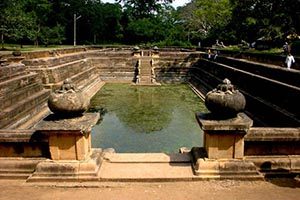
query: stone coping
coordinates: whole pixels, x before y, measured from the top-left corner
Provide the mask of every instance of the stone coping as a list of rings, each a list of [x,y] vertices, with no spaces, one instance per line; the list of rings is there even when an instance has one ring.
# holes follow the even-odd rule
[[[253,124],[253,122],[246,114],[242,113],[238,113],[237,117],[228,119],[217,119],[209,113],[196,113],[196,117],[199,123],[201,128],[205,131],[217,131],[221,130],[226,131],[237,131],[237,133],[240,131],[245,131],[249,129]]]
[[[259,127],[254,127],[256,128],[251,128],[245,137],[245,141],[278,141],[276,142],[285,141],[300,141],[300,128],[281,128],[269,127],[265,128]]]
[[[93,125],[96,124],[100,117],[100,113],[85,113],[81,116],[67,119],[59,118],[53,114],[50,115],[40,122],[34,127],[36,130],[45,134],[48,133],[50,134],[54,132],[61,134],[69,134],[70,132],[84,135],[89,134],[91,130]]]
[[[33,134],[34,134],[35,130],[31,129],[27,129],[23,130],[15,129],[14,130],[10,129],[0,129],[0,142],[28,142],[30,141]]]

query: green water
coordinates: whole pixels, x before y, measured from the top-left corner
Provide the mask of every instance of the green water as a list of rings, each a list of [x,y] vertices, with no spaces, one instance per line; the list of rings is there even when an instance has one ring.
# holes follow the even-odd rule
[[[91,100],[90,111],[99,112],[101,113],[102,118],[97,125],[93,127],[92,134],[92,148],[113,148],[118,152],[178,152],[179,147],[184,147],[203,146],[202,136],[203,134],[195,118],[195,112],[205,112],[206,110],[203,101],[193,93],[189,86],[184,84],[176,85],[164,85],[156,87],[146,86],[134,86],[127,84],[106,84]]]

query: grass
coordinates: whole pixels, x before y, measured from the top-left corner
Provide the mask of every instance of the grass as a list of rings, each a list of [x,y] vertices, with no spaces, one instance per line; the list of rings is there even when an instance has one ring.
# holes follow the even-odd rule
[[[282,48],[274,48],[267,50],[257,50],[253,48],[245,49],[242,48],[236,45],[231,45],[233,46],[229,46],[225,48],[222,48],[222,50],[227,50],[241,52],[253,53],[264,54],[270,54],[275,55],[282,54],[283,52]]]
[[[30,45],[23,45],[23,48],[20,48],[20,45],[16,44],[4,44],[4,48],[3,50],[0,46],[0,54],[8,54],[12,52],[12,51],[19,50],[22,52],[40,51],[54,50],[57,49],[71,48],[74,46],[72,45],[50,45],[46,47],[42,45],[37,47],[38,46]],[[82,46],[78,46],[76,47],[80,47]]]

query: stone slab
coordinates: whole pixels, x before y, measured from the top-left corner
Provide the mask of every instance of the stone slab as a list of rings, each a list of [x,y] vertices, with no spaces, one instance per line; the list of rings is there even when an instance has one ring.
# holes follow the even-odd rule
[[[251,128],[245,137],[245,141],[256,141],[254,142],[263,141],[282,141],[280,142],[287,141],[300,141],[300,128],[286,128],[266,127],[268,128],[262,127],[254,127],[256,128]]]
[[[200,158],[196,160],[196,161],[193,165],[194,173],[201,178],[208,179],[227,179],[250,180],[263,180],[263,175],[259,173],[259,172],[253,162],[249,161],[233,159],[217,159],[219,160],[212,159]]]
[[[246,114],[242,113],[238,113],[237,117],[229,119],[223,120],[225,119],[217,119],[209,113],[196,113],[196,118],[198,121],[201,128],[205,131],[213,131],[224,130],[229,131],[233,130],[237,132],[238,134],[238,131],[244,131],[250,129],[250,128],[253,124],[253,122]]]
[[[1,129],[0,132],[0,142],[28,142],[30,141],[33,134],[34,134],[35,130],[31,129],[26,129],[22,130],[18,129]]]
[[[34,171],[38,163],[39,163],[45,160],[45,158],[32,158],[12,157],[6,157],[4,158],[0,158],[0,179],[27,179]]]
[[[299,173],[300,171],[300,156],[298,155],[284,155],[278,156],[280,155],[276,155],[274,156],[247,156],[246,155],[245,160],[253,162],[257,167],[260,171],[267,175],[271,174],[274,175],[278,175],[294,173]]]
[[[103,162],[100,172],[100,180],[107,181],[166,181],[187,180],[192,180],[194,176],[190,163],[131,163],[115,163]]]
[[[176,153],[172,154],[158,153],[109,153],[104,155],[104,157],[107,162],[116,163],[180,163],[189,163],[191,162],[191,158],[189,154],[185,153],[185,154]]]
[[[36,167],[35,171],[27,180],[27,182],[42,182],[63,181],[71,181],[75,182],[88,181],[99,181],[99,175],[98,175],[100,167],[102,163],[102,149],[93,149],[92,154],[86,159],[82,161],[60,161],[46,160],[39,163]]]
[[[92,126],[96,124],[100,117],[100,113],[84,113],[82,116],[73,118],[65,119],[61,119],[54,115],[54,114],[50,115],[47,117],[42,121],[35,126],[35,129],[42,132],[46,134],[48,133],[50,134],[54,132],[60,134],[69,134],[69,131],[74,131],[74,132],[78,131],[78,133],[84,135],[91,132]]]

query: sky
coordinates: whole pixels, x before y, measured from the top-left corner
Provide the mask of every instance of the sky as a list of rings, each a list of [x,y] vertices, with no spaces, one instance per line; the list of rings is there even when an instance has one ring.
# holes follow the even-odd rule
[[[175,8],[179,6],[182,6],[191,1],[192,0],[174,0],[173,4],[172,2],[173,7],[175,7]],[[116,3],[115,2],[115,0],[102,0],[102,2]]]

